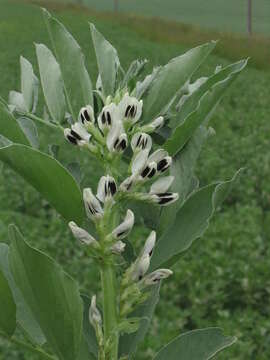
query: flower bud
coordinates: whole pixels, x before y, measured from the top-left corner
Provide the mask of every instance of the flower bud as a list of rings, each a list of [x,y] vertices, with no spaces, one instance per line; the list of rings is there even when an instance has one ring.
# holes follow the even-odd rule
[[[140,281],[143,277],[149,268],[150,264],[150,256],[147,254],[146,254],[141,257],[135,262],[135,267],[133,272],[132,277],[134,281]]]
[[[112,253],[116,254],[117,255],[121,254],[125,249],[126,244],[124,243],[120,240],[116,242],[111,248]]]
[[[93,109],[91,105],[88,105],[80,109],[79,116],[78,121],[79,121],[85,126],[89,123],[95,123],[94,113]]]
[[[85,230],[77,226],[77,225],[75,222],[71,221],[70,223],[69,221],[69,226],[75,238],[84,244],[89,245],[97,245],[97,241]]]
[[[93,194],[91,189],[89,188],[87,188],[83,190],[83,196],[86,212],[88,217],[92,219],[98,219],[102,217],[103,215],[103,210],[98,200]]]
[[[134,152],[138,150],[150,150],[152,146],[152,139],[149,134],[143,133],[136,133],[132,138],[131,142],[131,146],[133,151]]]
[[[160,269],[153,272],[146,276],[145,277],[143,281],[146,286],[154,285],[155,284],[159,282],[163,279],[165,279],[172,275],[173,273],[171,270],[167,269]]]
[[[102,176],[99,182],[98,187],[97,194],[97,198],[104,203],[107,200],[111,199],[115,194],[117,190],[117,186],[115,181],[114,178],[108,175],[106,176]]]
[[[96,295],[94,295],[93,297],[92,295],[91,304],[89,310],[89,320],[91,324],[95,327],[95,326],[103,324],[102,323],[102,318],[100,312],[97,307],[96,304]]]
[[[156,242],[156,232],[154,231],[152,231],[148,237],[145,243],[145,245],[142,252],[142,256],[148,255],[150,257],[152,256],[154,247]]]
[[[149,124],[153,129],[154,130],[160,129],[164,124],[164,118],[163,116],[159,116],[159,117],[154,120],[154,121]]]
[[[129,233],[133,227],[134,223],[134,215],[132,211],[131,210],[127,210],[126,216],[123,222],[117,227],[113,230],[112,235],[115,239],[122,239],[126,237]]]

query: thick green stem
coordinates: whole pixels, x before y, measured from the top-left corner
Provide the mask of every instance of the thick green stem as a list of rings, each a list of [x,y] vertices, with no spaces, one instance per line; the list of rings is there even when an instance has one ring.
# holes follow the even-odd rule
[[[101,276],[103,295],[103,311],[104,333],[104,343],[106,344],[110,338],[110,345],[111,343],[108,360],[118,360],[118,344],[119,338],[117,328],[117,319],[118,315],[117,304],[116,281],[115,275],[115,271],[112,265],[104,264],[101,268]]]
[[[56,360],[56,357],[53,356],[43,351],[42,349],[34,347],[20,340],[13,337],[9,337],[4,333],[0,331],[0,336],[5,339],[12,343],[33,353],[35,353],[39,355],[40,357],[40,359],[52,360]]]

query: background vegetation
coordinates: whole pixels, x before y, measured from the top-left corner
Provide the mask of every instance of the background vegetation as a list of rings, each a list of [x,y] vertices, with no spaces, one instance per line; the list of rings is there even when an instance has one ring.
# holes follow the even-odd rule
[[[225,178],[230,178],[239,167],[247,168],[241,180],[213,221],[205,236],[183,257],[181,261],[174,269],[176,275],[163,284],[161,298],[151,332],[141,349],[138,360],[148,359],[164,343],[180,332],[213,325],[223,327],[226,333],[236,335],[239,340],[237,344],[219,356],[219,359],[256,359],[265,360],[270,358],[270,306],[269,302],[270,288],[270,259],[269,255],[270,225],[270,155],[269,148],[270,118],[269,67],[262,62],[259,67],[256,60],[264,50],[260,42],[254,41],[249,49],[256,57],[226,95],[213,118],[211,124],[217,134],[208,141],[201,156],[197,171],[202,184]],[[14,173],[0,164],[0,241],[7,242],[7,225],[12,222],[17,224],[31,243],[57,259],[72,276],[81,281],[83,287],[89,294],[99,290],[98,277],[81,248],[72,238],[65,224],[38,194]],[[137,18],[129,22],[124,17],[100,14],[75,7],[49,6],[72,32],[83,48],[87,58],[92,79],[96,78],[96,68],[87,21],[91,20],[117,48],[124,67],[135,58],[148,58],[152,64],[166,63],[170,58],[201,42],[202,36],[216,38],[219,34],[200,31],[201,37],[196,37],[197,29],[186,27],[188,35],[186,42],[184,33],[170,37],[170,24],[162,23],[164,31],[163,38],[153,26],[153,22]],[[49,43],[39,8],[32,5],[14,1],[0,0],[0,95],[6,99],[9,90],[19,88],[19,57],[21,53],[36,65],[33,42]],[[237,45],[238,38],[231,37],[231,44],[210,57],[210,62],[200,71],[206,75],[218,64],[226,64],[235,54],[230,50]],[[0,340],[0,360],[35,360],[28,354],[24,354]],[[40,126],[39,131],[42,148],[45,137],[54,144],[54,135]],[[62,158],[72,149],[65,145],[58,155]],[[88,167],[88,175],[83,180],[85,184],[95,171]],[[260,39],[266,45],[268,40]],[[74,154],[67,161],[73,161]]]

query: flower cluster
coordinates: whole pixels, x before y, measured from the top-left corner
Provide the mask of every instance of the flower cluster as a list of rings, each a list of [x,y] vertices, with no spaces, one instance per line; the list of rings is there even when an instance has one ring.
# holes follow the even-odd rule
[[[99,114],[95,117],[93,109],[89,104],[80,110],[78,121],[69,128],[64,130],[65,137],[71,143],[78,146],[87,148],[105,161],[109,159],[109,166],[105,166],[109,174],[102,176],[98,184],[96,194],[89,188],[84,188],[83,195],[85,210],[88,218],[95,222],[99,241],[74,222],[68,223],[75,238],[87,245],[92,253],[99,259],[108,259],[115,255],[120,255],[124,252],[126,244],[123,240],[128,236],[134,225],[135,218],[133,213],[129,208],[119,225],[118,217],[113,221],[115,211],[122,212],[122,200],[134,200],[145,201],[163,206],[169,205],[178,199],[178,194],[168,191],[175,177],[165,174],[172,164],[172,159],[164,149],[158,149],[152,152],[152,139],[150,135],[164,124],[164,119],[161,115],[149,124],[138,125],[142,112],[143,102],[127,94],[119,95],[115,99],[107,98],[104,105]],[[156,231],[151,231],[139,256],[125,271],[122,277],[119,310],[120,321],[126,326],[126,317],[136,306],[147,298],[146,288],[157,283],[171,275],[172,271],[168,269],[159,269],[147,274],[156,241]],[[94,296],[90,310],[90,320],[99,332],[101,317],[96,308],[96,299]],[[125,161],[126,167],[120,167],[114,171],[118,163],[112,160],[123,158],[120,156],[126,149],[130,145],[132,153],[128,153]],[[145,189],[150,182],[148,190]],[[129,156],[129,163],[126,162]],[[118,176],[113,176],[116,172]]]

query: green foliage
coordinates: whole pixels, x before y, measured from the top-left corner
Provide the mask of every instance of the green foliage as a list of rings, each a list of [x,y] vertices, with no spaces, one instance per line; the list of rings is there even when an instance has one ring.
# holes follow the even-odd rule
[[[3,332],[9,336],[12,336],[15,330],[16,326],[16,307],[8,282],[5,277],[2,271],[0,269],[0,305],[2,310],[0,314],[0,332]]]

